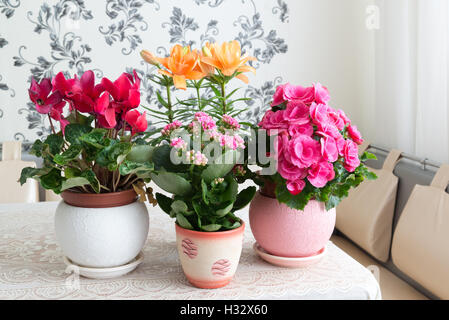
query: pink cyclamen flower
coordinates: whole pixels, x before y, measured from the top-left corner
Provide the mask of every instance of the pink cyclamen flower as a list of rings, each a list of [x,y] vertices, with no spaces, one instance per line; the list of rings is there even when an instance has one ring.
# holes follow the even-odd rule
[[[356,168],[360,165],[360,160],[358,156],[358,148],[356,143],[351,140],[347,139],[345,142],[343,149],[343,154],[345,162],[344,165],[345,169],[350,172],[354,172]]]
[[[28,91],[30,99],[35,105],[37,112],[44,114],[49,114],[52,108],[59,108],[65,105],[65,101],[63,101],[63,97],[61,93],[57,91],[50,95],[52,88],[51,80],[47,78],[41,80],[40,84],[36,82],[36,81],[33,77],[31,80],[31,85]]]
[[[286,183],[287,188],[289,192],[293,195],[296,195],[300,193],[304,188],[306,184],[304,180],[298,179],[299,180],[289,181],[289,179]]]
[[[292,138],[289,142],[288,151],[285,155],[290,162],[295,165],[301,168],[306,168],[319,161],[321,157],[321,150],[319,142],[308,136],[303,135],[299,135]]]
[[[132,75],[128,73],[123,73],[118,79],[113,82],[106,78],[103,78],[101,83],[105,90],[109,92],[113,98],[114,107],[117,113],[125,114],[128,110],[136,108],[140,105],[140,79],[137,74],[135,70],[134,70]]]
[[[309,170],[307,178],[312,185],[318,188],[320,188],[324,187],[327,183],[328,182],[334,179],[335,175],[334,169],[332,164],[328,162],[323,160],[315,164],[313,164]]]
[[[361,133],[360,133],[355,125],[350,125],[347,127],[347,131],[349,135],[349,136],[353,141],[359,145],[363,143],[363,141]]]
[[[331,162],[335,162],[338,158],[338,149],[337,144],[334,138],[330,137],[324,137],[320,139],[321,149],[321,154],[325,160]]]
[[[126,122],[130,127],[132,135],[139,132],[143,132],[147,129],[148,123],[146,117],[146,112],[145,112],[141,114],[139,111],[135,110],[129,110],[125,115],[125,119],[124,119]]]

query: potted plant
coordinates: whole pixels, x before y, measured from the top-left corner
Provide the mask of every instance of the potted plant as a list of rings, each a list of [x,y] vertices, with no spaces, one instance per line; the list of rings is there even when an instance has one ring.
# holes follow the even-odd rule
[[[342,110],[336,110],[328,105],[329,97],[328,89],[318,83],[310,87],[295,86],[288,83],[277,87],[270,109],[266,111],[259,127],[267,131],[268,135],[276,137],[273,155],[277,162],[277,173],[263,177],[265,184],[255,197],[250,206],[250,221],[251,229],[258,244],[268,253],[278,257],[307,257],[315,255],[323,249],[331,236],[335,225],[335,208],[342,199],[347,196],[350,188],[357,187],[365,178],[375,179],[376,175],[368,170],[363,161],[376,157],[366,151],[359,159],[357,146],[363,142],[361,134]]]
[[[235,107],[236,100],[229,99],[233,92],[227,94],[225,89],[227,83],[235,77],[248,81],[242,73],[253,69],[245,64],[251,57],[241,56],[239,43],[235,41],[221,44],[207,44],[201,52],[177,45],[172,48],[170,56],[166,58],[159,58],[146,51],[142,52],[144,59],[159,69],[159,76],[151,76],[152,80],[165,87],[167,94],[165,99],[158,93],[159,100],[165,111],[158,111],[157,116],[167,124],[160,130],[160,135],[151,141],[155,146],[152,159],[156,170],[151,175],[152,181],[170,195],[156,194],[156,199],[162,210],[176,220],[175,226],[178,252],[183,270],[190,283],[199,288],[216,288],[224,286],[231,280],[237,268],[242,248],[243,232],[246,223],[235,215],[235,211],[240,210],[250,202],[256,191],[255,187],[250,187],[238,192],[238,181],[245,179],[246,174],[243,166],[238,164],[245,146],[244,137],[239,122],[233,117],[242,111]],[[172,103],[171,91],[173,87],[185,90],[190,87],[196,91],[196,97],[182,100],[178,98],[176,104]],[[208,90],[214,93],[208,98],[203,97],[199,91]]]
[[[29,94],[31,100],[35,105],[37,112],[47,115],[51,128],[51,133],[42,141],[36,139],[29,153],[43,159],[43,166],[39,168],[23,168],[19,182],[23,184],[27,178],[37,179],[45,189],[53,190],[57,194],[61,194],[62,200],[57,207],[55,217],[55,229],[57,239],[65,256],[77,265],[85,267],[106,268],[121,266],[133,260],[143,248],[148,235],[149,219],[146,207],[142,202],[151,191],[147,193],[144,184],[149,181],[153,166],[149,160],[153,148],[145,144],[143,133],[147,128],[146,114],[136,110],[140,103],[140,80],[136,74],[123,73],[114,83],[105,77],[96,85],[93,71],[85,71],[82,76],[67,79],[63,73],[59,73],[53,78],[44,78],[39,83],[32,79]],[[59,130],[54,122],[59,122]]]

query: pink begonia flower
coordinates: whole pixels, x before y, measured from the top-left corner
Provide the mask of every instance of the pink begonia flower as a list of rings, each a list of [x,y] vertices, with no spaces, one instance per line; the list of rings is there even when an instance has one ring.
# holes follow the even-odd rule
[[[141,114],[139,111],[135,110],[129,110],[125,115],[124,119],[129,126],[132,133],[132,135],[139,132],[143,132],[147,129],[148,123],[148,122],[146,118],[146,112],[145,112]]]
[[[339,152],[338,154],[338,149],[337,144],[334,138],[330,137],[324,137],[320,139],[321,149],[321,154],[325,160],[331,162],[335,162],[338,158]]]
[[[327,88],[323,86],[319,83],[315,83],[313,86],[314,92],[315,102],[319,104],[328,104],[326,103],[330,100],[330,96]]]
[[[306,184],[304,180],[298,179],[299,180],[289,181],[289,179],[286,183],[286,186],[288,190],[292,195],[296,195],[300,193],[304,188]]]
[[[347,131],[349,135],[349,136],[353,141],[359,145],[363,143],[363,141],[361,133],[360,133],[355,125],[350,125],[347,127]]]
[[[290,125],[290,127],[288,129],[288,133],[292,136],[294,136],[300,134],[310,136],[312,136],[314,131],[313,126],[311,123],[305,123],[307,124],[297,125]]]
[[[288,152],[284,152],[287,159],[293,164],[301,168],[306,168],[317,162],[321,159],[321,150],[319,142],[308,136],[303,135],[299,135],[292,138],[289,142]]]
[[[287,106],[285,110],[282,114],[284,119],[284,122],[286,122],[290,125],[294,124],[295,125],[300,125],[310,123],[309,111],[309,107],[306,106],[303,102],[299,101],[292,101],[287,103]]]
[[[360,160],[358,156],[358,148],[356,143],[351,140],[347,139],[345,143],[343,150],[343,154],[345,162],[344,165],[345,169],[350,172],[354,172],[356,168],[360,165]]]
[[[312,103],[310,107],[310,116],[312,120],[312,121],[315,125],[322,126],[327,124],[330,123],[329,114],[329,108],[327,105],[321,104]]]
[[[319,125],[318,126],[317,130],[315,133],[320,136],[325,137],[332,137],[337,140],[342,136],[338,129],[335,125],[330,122],[326,122],[328,123],[323,123]]]
[[[341,131],[342,130],[344,129],[345,123],[342,117],[340,117],[339,112],[331,108],[330,107],[329,118],[330,120],[337,129]]]
[[[284,88],[289,84],[283,84],[285,85],[281,85],[277,86],[275,93],[273,96],[273,101],[271,105],[272,107],[277,106],[285,102],[286,100],[284,97]]]
[[[298,166],[294,165],[285,158],[286,157],[281,156],[278,161],[278,170],[279,174],[285,179],[288,180],[292,180],[303,179],[306,177],[307,173],[307,169],[305,168],[299,168]]]
[[[334,179],[335,175],[334,169],[332,164],[324,160],[312,165],[309,170],[307,178],[312,185],[318,188],[320,188],[324,187],[327,183],[328,182]]]
[[[338,111],[337,109],[337,112],[339,116],[343,121],[345,125],[350,124],[351,122],[349,118],[348,118],[343,110],[339,109]]]
[[[307,105],[310,105],[314,100],[314,88],[312,87],[308,87],[296,86],[289,84],[287,84],[284,88],[283,93],[284,99],[288,101],[292,101],[297,100]]]

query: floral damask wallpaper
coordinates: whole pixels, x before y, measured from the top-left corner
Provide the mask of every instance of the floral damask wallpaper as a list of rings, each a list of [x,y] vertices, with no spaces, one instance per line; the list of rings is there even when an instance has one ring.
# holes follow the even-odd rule
[[[198,48],[206,42],[221,41],[235,39],[239,40],[244,50],[258,59],[252,64],[257,70],[257,76],[251,77],[249,86],[242,86],[241,95],[253,99],[241,103],[249,110],[241,117],[259,119],[268,105],[276,85],[282,81],[282,71],[268,66],[283,59],[283,55],[289,50],[287,34],[290,18],[287,0],[97,0],[43,0],[0,0],[0,141],[13,140],[31,141],[49,133],[49,125],[46,118],[35,111],[32,104],[28,102],[27,90],[31,77],[38,79],[51,76],[62,70],[68,75],[81,74],[86,70],[93,69],[97,76],[117,77],[124,71],[136,70],[142,79],[142,104],[159,109],[156,94],[157,87],[145,78],[152,71],[150,66],[142,61],[139,54],[140,49],[147,49],[161,55],[166,55],[173,44],[178,43]]]

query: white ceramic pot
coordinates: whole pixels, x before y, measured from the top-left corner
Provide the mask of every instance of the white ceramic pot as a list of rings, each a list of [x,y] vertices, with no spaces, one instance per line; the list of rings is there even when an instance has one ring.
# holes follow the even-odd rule
[[[199,288],[218,288],[227,285],[233,277],[236,271],[239,261],[242,249],[243,239],[243,233],[245,225],[242,220],[242,225],[238,228],[229,231],[209,232],[201,232],[185,229],[175,224],[176,228],[177,248],[183,270],[190,283]]]
[[[120,205],[120,201],[113,203],[113,207],[92,208],[75,206],[67,203],[63,199],[58,205],[55,216],[55,230],[57,240],[65,256],[80,266],[100,268],[117,267],[128,263],[137,256],[145,244],[148,235],[149,225],[149,217],[145,204],[137,201],[135,195],[131,203]],[[90,196],[105,196],[105,194]],[[93,203],[100,203],[100,200]]]

